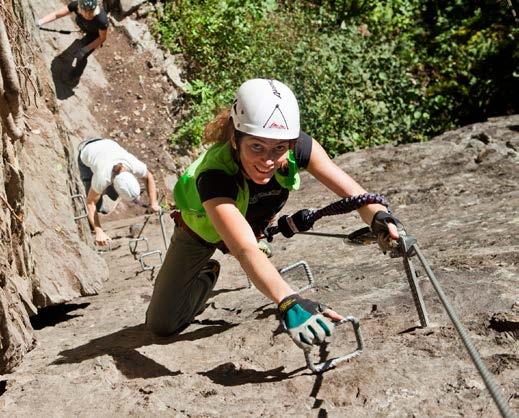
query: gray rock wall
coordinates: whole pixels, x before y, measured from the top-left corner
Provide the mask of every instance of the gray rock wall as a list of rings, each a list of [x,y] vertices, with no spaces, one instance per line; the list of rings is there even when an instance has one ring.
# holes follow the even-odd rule
[[[64,302],[80,296],[96,294],[108,276],[107,264],[91,249],[91,239],[85,221],[75,221],[74,216],[80,209],[70,196],[81,191],[73,147],[60,118],[51,88],[49,70],[44,64],[33,41],[34,24],[30,6],[23,0],[4,1],[0,15],[9,42],[2,45],[2,50],[10,48],[20,86],[19,97],[23,105],[23,117],[20,125],[25,134],[22,139],[15,138],[7,128],[7,120],[3,116],[0,131],[1,139],[0,182],[0,373],[9,372],[34,345],[34,338],[29,318],[42,308]],[[2,63],[2,78],[0,82],[0,95],[6,91],[5,59]],[[9,109],[5,102],[0,102],[2,115],[9,114]]]

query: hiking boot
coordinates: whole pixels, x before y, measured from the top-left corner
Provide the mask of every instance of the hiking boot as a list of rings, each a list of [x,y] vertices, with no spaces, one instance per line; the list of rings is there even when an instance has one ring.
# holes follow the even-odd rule
[[[264,239],[260,239],[262,240],[258,241],[258,248],[268,257],[266,258],[270,258],[273,256],[273,252],[272,248],[268,242]]]

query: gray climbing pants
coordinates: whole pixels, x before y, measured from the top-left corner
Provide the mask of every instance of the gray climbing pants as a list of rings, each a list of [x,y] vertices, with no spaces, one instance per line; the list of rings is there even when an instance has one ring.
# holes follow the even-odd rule
[[[199,311],[203,309],[216,280],[205,273],[200,273],[217,248],[206,246],[197,241],[180,226],[176,226],[166,255],[156,280],[151,300],[146,313],[146,323],[150,330],[160,336],[170,335],[181,330],[190,323]]]

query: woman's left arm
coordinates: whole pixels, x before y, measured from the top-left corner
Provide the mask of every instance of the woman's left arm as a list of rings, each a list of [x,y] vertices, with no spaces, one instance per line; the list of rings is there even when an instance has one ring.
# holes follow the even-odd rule
[[[99,30],[99,36],[93,41],[84,47],[88,50],[86,52],[92,51],[94,50],[105,42],[107,38],[107,29],[103,30]]]
[[[307,169],[307,171],[311,174],[324,185],[342,198],[367,193],[367,191],[333,162],[322,147],[316,140],[312,139],[312,149]],[[370,225],[376,212],[381,211],[388,211],[383,205],[377,204],[369,204],[357,210],[365,223]],[[389,226],[390,235],[394,239],[398,239],[398,233],[395,225],[391,224]]]

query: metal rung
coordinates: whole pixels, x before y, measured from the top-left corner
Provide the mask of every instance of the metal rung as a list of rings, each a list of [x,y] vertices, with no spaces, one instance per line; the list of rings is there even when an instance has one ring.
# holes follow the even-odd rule
[[[77,220],[85,218],[88,216],[87,213],[85,198],[82,194],[76,194],[71,196],[72,200],[77,199],[78,199],[81,201],[84,212],[81,214],[77,216],[74,216],[74,220]]]
[[[162,265],[163,262],[162,253],[160,250],[155,250],[153,251],[147,252],[142,254],[139,258],[139,260],[141,267],[143,271],[147,270],[151,270]],[[159,254],[160,263],[158,264],[153,265],[149,265],[144,262],[144,259],[155,254]]]
[[[129,242],[129,249],[131,254],[135,256],[137,253],[137,249],[139,242],[145,242],[146,246],[146,250],[144,251],[148,252],[149,250],[149,243],[147,238],[145,237],[138,237],[140,238],[130,239]],[[132,248],[132,244],[134,244],[133,246]]]
[[[315,285],[315,281],[313,275],[307,262],[302,260],[287,266],[278,270],[278,272],[282,275],[300,266],[303,266],[306,276],[308,280],[309,284],[297,290],[296,289],[296,293],[300,293],[314,287]]]
[[[399,245],[398,249],[401,254],[394,254],[402,256],[404,267],[413,299],[419,318],[422,328],[429,327],[430,323],[427,311],[419,284],[414,266],[409,257],[416,255],[415,247],[416,239],[409,235],[404,235],[399,238]]]
[[[341,363],[349,360],[361,354],[363,350],[363,341],[360,329],[360,325],[358,319],[352,316],[348,316],[340,321],[334,323],[336,327],[347,322],[351,322],[354,330],[357,346],[356,350],[348,354],[330,359],[324,361],[320,363],[313,363],[311,356],[311,350],[305,350],[304,352],[307,365],[310,370],[314,373],[321,373],[335,367]]]

